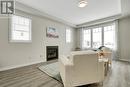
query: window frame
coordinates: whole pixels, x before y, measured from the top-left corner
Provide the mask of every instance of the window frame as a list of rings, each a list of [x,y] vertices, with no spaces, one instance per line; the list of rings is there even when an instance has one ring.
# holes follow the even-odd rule
[[[82,30],[82,34],[83,34],[83,31],[84,30],[90,30],[91,32],[91,38],[90,36],[91,42],[91,47],[88,48],[84,47],[83,46],[83,42],[84,38],[83,40],[84,37],[82,37],[82,47],[84,49],[96,49],[98,48],[93,48],[93,29],[97,28],[101,28],[101,39],[102,43],[101,43],[103,47],[104,45],[104,27],[109,26],[110,26],[114,25],[115,27],[115,31],[116,33],[116,28],[117,24],[116,26],[116,21],[112,21],[112,22],[101,24],[100,24],[93,26],[89,26],[84,29]],[[85,35],[83,35],[81,35],[83,36]]]
[[[113,39],[117,40],[114,38],[116,38],[115,34],[116,36],[116,23],[114,24],[113,23],[108,25],[103,26],[103,34],[106,35],[104,34],[105,32],[104,33],[105,27],[108,27],[113,25],[114,28],[115,26],[114,34],[113,32],[114,36]],[[105,35],[104,37],[103,35],[103,39],[105,42]],[[105,43],[104,41],[103,44],[105,47]],[[108,48],[112,49],[114,48],[110,47]],[[106,47],[107,47],[107,46],[106,45]],[[115,46],[114,47],[115,49]]]
[[[87,49],[91,49],[92,47],[91,48],[92,44],[92,32],[91,28],[88,28],[83,30],[90,30],[90,43],[91,43],[90,47],[86,48],[88,47],[84,47],[83,42],[83,41],[82,42],[82,48]],[[84,35],[81,37],[83,38],[81,39],[84,40]],[[84,32],[85,31],[82,31],[82,35]]]
[[[71,29],[67,28],[65,30],[66,34],[65,32],[66,36],[65,34],[66,38],[66,43],[71,43],[72,42],[72,38],[71,37],[72,37],[72,33]],[[70,30],[70,37],[70,41],[67,40],[67,30]]]
[[[32,22],[31,18],[19,15],[11,15],[9,21],[9,42],[14,43],[32,43]],[[14,40],[12,39],[13,25],[13,16],[18,16],[29,19],[30,23],[29,21],[30,25],[29,23],[30,26],[29,27],[29,40]]]
[[[92,32],[91,40],[91,44],[92,42],[91,47],[93,49],[97,49],[93,47],[93,30],[99,28],[101,28],[101,39],[100,37],[101,41],[102,46],[103,45],[102,41],[104,40],[102,40],[103,34],[102,35],[103,28],[101,26],[98,26],[91,28],[91,34]]]

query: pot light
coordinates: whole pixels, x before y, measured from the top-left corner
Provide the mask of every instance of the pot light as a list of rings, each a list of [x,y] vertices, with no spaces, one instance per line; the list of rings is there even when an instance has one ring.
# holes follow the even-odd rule
[[[82,0],[78,3],[78,7],[82,8],[86,6],[88,2],[86,0]]]

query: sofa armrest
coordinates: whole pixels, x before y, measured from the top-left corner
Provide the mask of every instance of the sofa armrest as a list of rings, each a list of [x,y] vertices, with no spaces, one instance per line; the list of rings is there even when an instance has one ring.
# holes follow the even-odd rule
[[[61,57],[63,58],[59,58],[59,62],[62,62],[64,66],[73,66],[73,65],[72,61],[68,58],[64,56]]]
[[[70,60],[66,57],[63,57],[59,59],[59,61],[60,73],[64,86],[68,87],[70,87],[66,85],[70,85],[72,80],[71,79],[73,76],[72,75],[73,63],[69,61]]]

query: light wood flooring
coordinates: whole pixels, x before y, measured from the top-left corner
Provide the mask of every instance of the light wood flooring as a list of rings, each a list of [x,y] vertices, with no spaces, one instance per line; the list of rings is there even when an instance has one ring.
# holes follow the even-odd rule
[[[0,87],[63,87],[63,85],[61,83],[54,79],[50,77],[46,74],[39,70],[38,67],[42,65],[47,64],[48,63],[39,63],[41,64],[37,64],[33,65],[20,68],[4,71],[0,72]],[[126,62],[117,61],[113,61],[112,67],[104,82],[103,81],[103,85],[95,84],[88,85],[82,86],[80,87],[130,87],[130,63]],[[56,61],[50,61],[52,62],[47,62],[49,63],[54,62]]]

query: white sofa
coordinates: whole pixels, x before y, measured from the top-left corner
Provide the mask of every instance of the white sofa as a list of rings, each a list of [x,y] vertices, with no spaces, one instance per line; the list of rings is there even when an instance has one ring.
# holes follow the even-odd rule
[[[70,57],[61,56],[63,57],[59,59],[60,69],[60,74],[63,81],[64,87],[71,87],[83,85],[94,83],[98,83],[103,81],[104,79],[104,63],[102,62],[98,62],[98,56],[96,52],[90,51],[74,51],[76,52],[72,52],[69,56]]]

